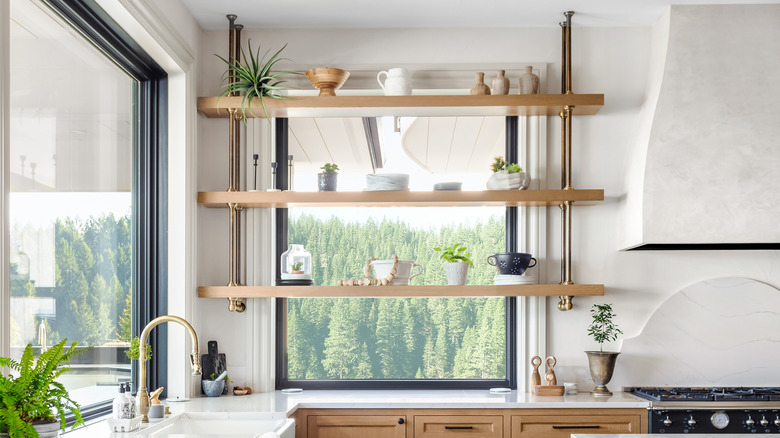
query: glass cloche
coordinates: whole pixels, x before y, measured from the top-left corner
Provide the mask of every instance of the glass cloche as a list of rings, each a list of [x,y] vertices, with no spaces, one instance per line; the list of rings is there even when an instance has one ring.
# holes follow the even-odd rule
[[[313,284],[311,275],[312,265],[312,258],[310,253],[304,249],[303,245],[297,244],[291,244],[288,250],[281,255],[280,262],[281,280],[277,283],[280,285],[309,285]]]

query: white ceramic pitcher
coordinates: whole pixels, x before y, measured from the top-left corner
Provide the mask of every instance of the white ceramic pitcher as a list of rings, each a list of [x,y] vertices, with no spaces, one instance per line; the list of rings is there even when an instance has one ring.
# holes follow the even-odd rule
[[[385,95],[412,95],[411,73],[404,68],[392,68],[386,71],[380,71],[377,76],[377,80]],[[384,74],[385,78],[384,84],[381,79]]]

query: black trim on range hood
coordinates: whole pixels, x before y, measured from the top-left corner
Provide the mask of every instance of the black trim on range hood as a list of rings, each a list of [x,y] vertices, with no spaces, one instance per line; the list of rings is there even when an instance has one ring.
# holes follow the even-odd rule
[[[626,251],[680,251],[703,250],[780,250],[780,243],[680,243],[676,244],[668,243],[663,243],[659,244],[641,244],[634,247],[623,249]]]

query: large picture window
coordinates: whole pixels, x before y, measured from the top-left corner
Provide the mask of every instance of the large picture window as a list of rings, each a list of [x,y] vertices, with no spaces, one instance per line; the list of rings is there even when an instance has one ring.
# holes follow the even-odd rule
[[[465,297],[461,298],[299,298],[279,299],[277,315],[277,386],[311,388],[483,388],[514,385],[513,355],[515,326],[515,298]],[[433,248],[450,246],[457,243],[467,246],[474,262],[468,273],[467,285],[493,284],[496,270],[484,262],[489,255],[504,251],[507,236],[504,207],[422,207],[418,208],[291,208],[276,218],[288,244],[302,245],[312,256],[311,276],[315,286],[335,286],[339,280],[362,278],[367,258],[389,259],[394,255],[422,266],[422,273],[410,281],[412,285],[447,285],[443,260]],[[430,190],[437,181],[463,181],[463,190],[482,190],[490,172],[490,162],[495,155],[503,155],[504,141],[502,119],[491,133],[486,127],[497,123],[484,117],[466,121],[458,120],[406,122],[404,132],[447,130],[459,123],[486,129],[481,138],[472,139],[470,149],[455,141],[444,145],[427,144],[425,150],[392,131],[392,119],[380,121],[373,153],[362,152],[362,138],[350,130],[350,125],[358,129],[365,124],[316,119],[312,122],[290,119],[288,155],[277,149],[277,156],[293,155],[295,169],[293,182],[295,191],[316,190],[316,174],[325,161],[335,161],[340,167],[338,191],[365,191],[367,173],[409,173],[410,190]],[[308,131],[313,125],[322,140],[311,142]],[[347,126],[347,134],[338,136],[342,126]]]
[[[118,383],[133,380],[130,361],[124,353],[132,337],[151,313],[164,312],[165,282],[164,196],[165,134],[160,128],[165,122],[165,74],[92,0],[64,1],[11,0],[11,36],[10,169],[11,301],[10,341],[12,357],[18,358],[26,345],[32,343],[36,354],[64,338],[89,349],[72,360],[73,371],[60,378],[72,397],[82,405],[85,416],[100,414],[117,392]],[[158,362],[165,359],[164,348],[156,348]]]

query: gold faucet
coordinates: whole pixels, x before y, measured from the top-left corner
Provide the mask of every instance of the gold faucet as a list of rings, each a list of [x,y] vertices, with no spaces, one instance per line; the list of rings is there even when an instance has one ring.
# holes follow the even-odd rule
[[[192,372],[193,375],[201,375],[201,368],[199,363],[198,344],[198,338],[192,326],[185,320],[179,317],[171,315],[165,315],[156,318],[149,322],[143,330],[140,336],[139,349],[139,389],[136,399],[137,413],[143,415],[142,422],[146,423],[149,421],[147,415],[149,410],[150,400],[148,390],[146,386],[146,350],[147,346],[146,341],[152,329],[156,326],[164,322],[175,322],[183,326],[190,333],[192,340],[192,353],[190,356]]]

